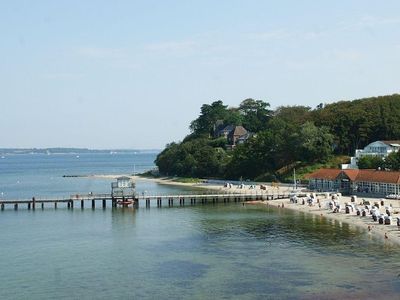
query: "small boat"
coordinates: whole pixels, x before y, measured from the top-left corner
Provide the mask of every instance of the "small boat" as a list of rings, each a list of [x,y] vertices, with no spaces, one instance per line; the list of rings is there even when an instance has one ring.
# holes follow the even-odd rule
[[[133,200],[118,200],[117,203],[118,205],[127,206],[133,203]]]

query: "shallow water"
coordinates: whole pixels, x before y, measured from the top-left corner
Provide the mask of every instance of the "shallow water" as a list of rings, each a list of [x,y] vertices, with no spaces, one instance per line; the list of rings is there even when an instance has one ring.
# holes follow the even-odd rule
[[[144,298],[148,299],[173,298],[225,298],[250,299],[270,297],[334,297],[338,295],[359,298],[377,294],[395,298],[400,291],[398,248],[368,238],[368,233],[351,229],[346,225],[285,210],[237,204],[209,204],[190,207],[175,207],[127,209],[95,209],[76,210],[58,209],[6,211],[0,214],[2,232],[0,254],[0,295],[2,299],[21,298],[39,299],[52,298]]]
[[[239,203],[192,205],[145,209],[142,205],[139,209],[80,209],[69,210],[63,207],[56,210],[50,207],[33,211],[8,209],[0,213],[1,242],[0,253],[0,299],[69,299],[73,298],[86,299],[167,299],[317,299],[366,299],[371,298],[398,299],[400,292],[400,259],[399,248],[372,238],[365,231],[337,222],[288,210],[264,206],[247,205],[243,206]],[[148,182],[138,182],[138,189],[143,191],[176,192],[180,189]],[[56,176],[52,170],[41,173],[40,166],[36,165],[37,177]],[[7,194],[27,193],[31,190],[15,191],[8,187]],[[69,191],[69,183],[56,189]],[[44,183],[35,192],[47,191]],[[105,167],[92,173],[108,173]],[[14,175],[24,180],[24,172]],[[90,183],[93,188],[102,182]],[[33,187],[35,176],[30,177]],[[5,179],[1,172],[0,179]]]

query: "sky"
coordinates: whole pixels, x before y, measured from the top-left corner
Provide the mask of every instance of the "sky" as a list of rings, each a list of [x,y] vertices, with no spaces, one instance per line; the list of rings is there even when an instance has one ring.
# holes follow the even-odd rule
[[[284,105],[306,105],[312,107],[325,103],[398,93],[400,88],[400,1],[356,1],[256,0],[146,1],[73,1],[36,1],[2,0],[0,4],[0,147],[82,147],[96,149],[161,149],[169,142],[182,140],[189,132],[189,123],[199,115],[201,106],[220,99],[228,106],[237,106],[246,98],[260,99],[270,103],[272,108]]]

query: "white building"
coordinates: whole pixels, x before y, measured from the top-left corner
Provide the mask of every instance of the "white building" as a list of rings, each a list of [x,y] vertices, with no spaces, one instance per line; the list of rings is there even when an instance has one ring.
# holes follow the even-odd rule
[[[116,177],[117,181],[116,182],[112,182],[111,184],[112,192],[111,191],[112,197],[134,197],[135,195],[135,184],[130,177],[126,176],[122,176],[117,178]]]
[[[400,147],[400,140],[392,140],[388,141],[376,141],[369,144],[363,149],[357,149],[355,152],[355,156],[351,158],[350,164],[342,164],[342,169],[358,169],[358,161],[361,157],[366,156],[377,156],[382,158],[387,157],[390,153],[399,151]]]
[[[354,170],[326,169],[319,169],[312,173],[305,176],[309,179],[309,188],[316,191],[327,192],[331,191],[340,192],[344,194],[355,194],[377,196],[400,195],[400,171],[363,170],[353,169]]]

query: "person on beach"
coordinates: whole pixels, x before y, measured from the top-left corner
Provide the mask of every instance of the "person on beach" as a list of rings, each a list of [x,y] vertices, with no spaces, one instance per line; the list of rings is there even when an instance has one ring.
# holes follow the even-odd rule
[[[371,226],[369,224],[368,226],[368,230],[370,233],[371,229]]]
[[[388,239],[388,236],[386,232],[385,233],[385,239]]]

